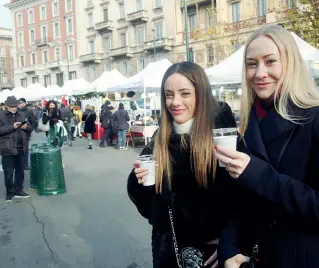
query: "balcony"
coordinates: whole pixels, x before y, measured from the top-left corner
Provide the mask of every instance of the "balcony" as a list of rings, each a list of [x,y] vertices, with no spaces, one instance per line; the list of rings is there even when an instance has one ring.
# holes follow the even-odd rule
[[[91,54],[81,55],[80,58],[80,62],[83,63],[100,63],[101,58],[102,54],[100,53],[89,53]]]
[[[266,16],[261,16],[263,17],[257,17],[245,20],[242,20],[238,22],[226,24],[225,27],[225,32],[237,32],[241,30],[249,28],[253,28],[258,27],[266,23]]]
[[[47,70],[48,69],[56,69],[60,67],[60,62],[58,61],[54,61],[46,63]]]
[[[172,47],[172,40],[171,40],[167,38],[162,38],[164,39],[157,39],[159,40],[145,42],[145,44],[144,49],[150,51],[150,50],[154,50],[154,45],[155,47],[155,49],[163,49],[167,51],[170,51]]]
[[[48,46],[51,41],[52,43],[52,38],[45,37],[37,40],[36,41],[36,46],[39,47]]]
[[[96,23],[94,28],[96,31],[103,32],[113,31],[113,28],[115,27],[112,26],[113,22],[109,20],[110,21],[105,21],[97,23]]]
[[[133,54],[132,48],[127,46],[127,47],[116,48],[111,50],[111,52],[110,56],[115,58],[116,57],[133,57],[132,52]]]
[[[186,0],[187,7],[188,6],[199,4],[207,4],[212,3],[211,0]],[[182,0],[181,3],[181,8],[184,8],[184,1]]]
[[[37,69],[36,65],[30,65],[28,66],[24,66],[23,68],[23,72],[26,73],[34,73],[38,70]]]
[[[137,11],[132,13],[127,14],[127,21],[133,23],[147,22],[148,21],[148,17],[147,12],[146,10],[139,10],[141,11]]]

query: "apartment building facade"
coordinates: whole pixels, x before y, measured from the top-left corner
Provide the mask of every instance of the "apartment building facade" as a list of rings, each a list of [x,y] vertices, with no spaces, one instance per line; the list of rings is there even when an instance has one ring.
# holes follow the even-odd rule
[[[13,62],[15,71],[14,75],[15,85],[26,87],[33,83],[40,83],[45,86],[52,84],[57,84],[62,86],[66,80],[76,78],[78,70],[81,65],[78,60],[77,45],[77,31],[75,10],[76,0],[12,0],[6,6],[11,10],[13,25],[12,35],[13,41]]]
[[[26,86],[31,83],[38,82],[45,86],[56,83],[62,85],[65,80],[81,77],[90,82],[94,81],[105,71],[109,71],[116,68],[124,75],[129,77],[141,71],[149,62],[165,58],[173,62],[178,62],[186,60],[185,36],[185,19],[184,0],[12,0],[10,4],[5,5],[11,9],[14,27],[13,34],[15,74],[16,85]],[[294,0],[187,0],[187,18],[190,53],[192,60],[205,68],[213,66],[238,49],[253,31],[265,24],[278,23],[285,23],[285,11],[298,3]]]
[[[0,28],[0,90],[5,89],[12,89],[14,86],[13,73],[12,42],[12,34],[11,29],[4,28]]]

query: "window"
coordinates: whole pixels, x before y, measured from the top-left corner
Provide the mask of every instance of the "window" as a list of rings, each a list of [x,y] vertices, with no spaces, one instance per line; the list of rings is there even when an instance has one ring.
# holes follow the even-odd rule
[[[72,19],[73,18],[69,18],[67,21],[68,33],[72,33],[73,32]]]
[[[258,0],[258,16],[261,17],[266,15],[267,13],[267,0]]]
[[[71,11],[72,9],[72,0],[66,0],[66,9],[67,11]]]
[[[155,7],[157,8],[161,7],[161,0],[155,0]]]
[[[77,74],[76,71],[73,71],[69,73],[69,79],[72,80],[77,78]]]
[[[55,37],[59,37],[60,35],[60,26],[59,22],[54,22],[54,35]]]
[[[43,27],[42,25],[41,32],[42,42],[45,43],[48,41],[47,38],[47,27],[45,24]]]
[[[27,87],[27,78],[23,78],[22,80],[21,78],[21,86],[25,88]]]
[[[287,2],[287,7],[290,9],[292,9],[296,7],[297,5],[297,0],[286,0]]]
[[[5,53],[4,54],[5,50],[4,47],[0,47],[0,55],[4,55]]]
[[[145,67],[145,61],[144,57],[143,57],[139,59],[139,62],[140,70],[143,70]]]
[[[233,3],[231,4],[232,8],[232,17],[233,23],[239,22],[240,20],[240,3],[238,2]]]
[[[197,23],[196,14],[194,13],[195,14],[190,14],[189,17],[189,22],[190,30],[192,31],[196,29],[197,27]]]
[[[5,59],[3,58],[1,58],[0,63],[0,67],[3,69],[5,69],[6,65],[5,63]]]
[[[22,54],[20,57],[20,68],[23,68],[24,66],[24,57]]]
[[[55,59],[56,61],[60,61],[61,59],[61,51],[60,47],[56,47],[55,50]]]
[[[28,18],[29,24],[32,23],[34,23],[34,10],[32,9],[30,9],[28,13]]]
[[[96,53],[95,52],[95,41],[94,40],[90,40],[89,43],[89,48],[90,54]]]
[[[5,73],[1,73],[0,76],[0,81],[1,85],[3,85],[7,83],[7,74]]]
[[[73,60],[74,58],[73,48],[73,44],[69,44],[68,47],[68,58],[69,60]]]
[[[119,4],[119,17],[120,19],[124,19],[125,14],[124,7],[124,2],[120,3]]]
[[[40,9],[41,9],[41,20],[46,19],[46,6],[42,5]]]
[[[32,78],[32,83],[34,84],[39,82],[38,77],[39,76],[35,76],[33,77]]]
[[[217,14],[216,9],[215,7],[213,11],[211,10],[206,11],[208,12],[208,21],[209,27],[211,27],[216,28],[217,24]]]
[[[89,13],[88,16],[88,21],[89,27],[93,27],[94,26],[93,19],[93,13]]]
[[[30,37],[30,44],[34,44],[35,42],[35,30],[34,29],[30,29],[29,31]]]
[[[103,16],[104,22],[108,21],[108,9],[103,9]]]
[[[20,48],[24,47],[24,36],[23,32],[19,32],[18,35],[18,47]]]
[[[106,37],[105,40],[105,51],[110,51],[111,49],[111,38],[110,37]]]
[[[47,87],[50,85],[51,85],[51,75],[44,75],[44,86]]]
[[[106,64],[105,67],[105,71],[111,71],[111,67],[110,64]]]
[[[59,5],[58,1],[54,1],[53,4],[53,16],[55,16],[59,14]]]
[[[92,80],[95,80],[96,78],[96,67],[94,66],[92,66],[91,70]]]
[[[56,76],[57,85],[61,87],[62,87],[64,83],[63,82],[63,73],[57,73]]]
[[[36,65],[36,55],[33,51],[33,53],[31,53],[31,63],[32,65]]]
[[[136,39],[137,43],[137,44],[141,44],[144,43],[144,28],[137,28],[136,33],[137,41]]]
[[[42,63],[45,64],[48,62],[48,54],[47,50],[44,50],[43,52],[43,56]]]
[[[127,63],[125,60],[122,64],[123,66],[123,71],[126,76],[128,74],[128,70]]]
[[[93,4],[92,0],[87,0],[87,5],[89,6]]]
[[[155,39],[158,40],[163,39],[163,24],[161,23],[157,24],[154,26],[156,27],[155,32]]]
[[[122,33],[121,35],[120,33],[121,47],[126,47],[126,33]]]
[[[23,17],[21,13],[20,12],[17,16],[17,24],[18,28],[19,26],[23,26]]]
[[[136,0],[137,10],[138,11],[142,10],[142,0]]]

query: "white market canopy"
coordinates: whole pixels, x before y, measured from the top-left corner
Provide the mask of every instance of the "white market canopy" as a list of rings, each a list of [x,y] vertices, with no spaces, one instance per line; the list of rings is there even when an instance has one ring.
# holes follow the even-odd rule
[[[123,84],[124,83],[129,79],[124,76],[116,69],[115,69],[111,71],[106,71],[98,78],[91,84],[91,89],[96,92],[104,92],[108,91],[109,88],[114,87],[119,84]]]
[[[79,79],[69,80],[67,81],[62,88],[62,95],[70,95],[68,96],[75,95],[81,95],[86,94],[92,92],[91,85],[90,83],[86,81],[82,78],[77,78]]]
[[[160,90],[163,77],[168,68],[173,64],[166,59],[165,59],[149,63],[142,71],[135,75],[131,77],[125,82],[109,89],[110,91],[115,92],[124,92],[133,91],[137,92],[154,91],[158,91]]]
[[[3,103],[5,102],[8,96],[12,96],[13,94],[12,95],[12,90],[6,89],[5,89],[1,91],[0,94],[0,102]]]
[[[242,80],[242,71],[244,52],[244,46],[243,46],[230,56],[215,66],[207,69],[205,71],[209,78],[210,84],[215,85],[240,84]],[[319,60],[319,50],[309,44],[293,33],[291,33],[294,38],[296,42],[302,57],[306,63],[310,61],[314,61]]]

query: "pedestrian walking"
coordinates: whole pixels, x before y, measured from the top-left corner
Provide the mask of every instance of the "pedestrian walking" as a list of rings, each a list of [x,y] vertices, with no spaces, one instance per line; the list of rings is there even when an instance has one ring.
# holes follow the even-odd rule
[[[127,150],[126,143],[126,133],[129,128],[129,124],[128,123],[130,119],[130,118],[127,111],[124,108],[124,104],[122,103],[119,104],[119,109],[116,111],[114,115],[116,123],[118,135],[118,149],[121,150]]]
[[[96,114],[94,110],[92,110],[92,106],[88,105],[85,108],[85,110],[82,117],[82,121],[84,122],[84,131],[87,135],[88,143],[88,149],[93,149],[92,144],[92,133],[93,135],[96,131],[95,123],[96,119]]]
[[[6,110],[0,112],[0,153],[2,157],[2,165],[4,173],[4,177],[6,190],[6,202],[11,202],[13,198],[28,198],[31,196],[23,191],[25,160],[25,153],[28,149],[28,137],[33,130],[24,113],[18,111],[18,107],[19,103],[14,96],[9,96],[5,102]]]
[[[103,126],[104,132],[100,142],[100,147],[105,147],[105,142],[106,144],[106,146],[110,146],[110,134],[112,126],[111,125],[111,120],[110,118],[112,114],[109,108],[109,107],[111,104],[111,102],[107,100],[103,106],[102,104],[100,116],[100,121],[102,128]]]

